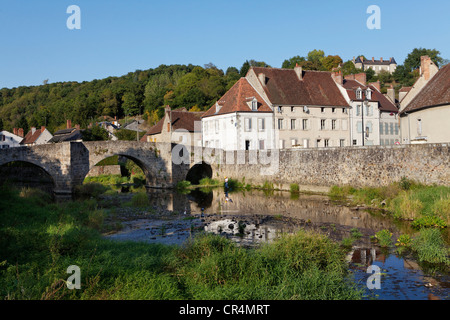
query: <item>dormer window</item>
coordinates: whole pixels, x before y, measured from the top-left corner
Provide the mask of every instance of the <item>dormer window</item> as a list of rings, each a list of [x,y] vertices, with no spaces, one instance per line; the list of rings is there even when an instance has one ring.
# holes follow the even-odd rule
[[[218,113],[220,111],[221,107],[216,101],[216,109],[215,113]]]
[[[359,87],[356,91],[356,99],[361,100],[362,100],[362,89],[360,88]]]
[[[371,97],[372,91],[369,87],[366,91],[366,98],[369,100],[371,100]]]
[[[252,101],[252,111],[257,111],[258,107],[256,98],[255,97]]]

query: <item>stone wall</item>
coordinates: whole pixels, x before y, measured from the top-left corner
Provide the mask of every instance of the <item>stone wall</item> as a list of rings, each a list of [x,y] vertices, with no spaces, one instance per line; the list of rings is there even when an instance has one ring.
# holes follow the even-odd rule
[[[404,177],[426,184],[450,185],[450,144],[425,144],[421,145],[377,146],[335,148],[301,149],[283,150],[279,152],[277,169],[276,154],[273,155],[273,163],[264,165],[260,160],[264,160],[258,152],[252,155],[251,151],[239,156],[236,152],[217,161],[212,164],[214,178],[224,179],[225,176],[249,183],[262,185],[266,181],[281,189],[288,189],[291,183],[308,186],[352,185],[358,187],[387,185]],[[249,164],[252,160],[256,164]],[[245,158],[245,164],[241,160]]]

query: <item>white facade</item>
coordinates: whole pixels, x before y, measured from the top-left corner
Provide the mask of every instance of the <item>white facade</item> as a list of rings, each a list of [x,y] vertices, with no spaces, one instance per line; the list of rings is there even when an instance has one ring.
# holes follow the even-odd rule
[[[237,112],[202,118],[202,127],[203,147],[218,148],[225,150],[263,150],[275,148],[275,135],[273,123],[273,113],[265,112],[258,112]]]
[[[10,148],[15,147],[19,147],[20,143],[23,139],[23,138],[7,131],[0,131],[0,149]]]

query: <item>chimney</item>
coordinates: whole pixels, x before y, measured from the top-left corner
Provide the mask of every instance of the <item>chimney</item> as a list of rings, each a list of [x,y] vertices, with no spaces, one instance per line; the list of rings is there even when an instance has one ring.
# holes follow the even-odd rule
[[[374,57],[372,57],[372,62],[374,62]]]
[[[381,62],[383,62],[383,58],[381,56],[380,61]]]
[[[380,82],[378,79],[376,82],[372,82],[368,84],[371,85],[377,89],[377,90],[381,92],[381,89]]]
[[[18,129],[17,128],[13,128],[13,133],[14,135],[18,135]]]
[[[266,84],[266,77],[264,73],[260,73],[258,76],[259,81],[261,82],[264,87]]]
[[[18,136],[22,137],[23,139],[24,135],[24,131],[23,128],[19,128],[18,131]]]
[[[41,126],[41,133],[43,133],[45,131],[46,127],[45,126]]]
[[[342,71],[335,71],[337,72],[333,72],[331,75],[333,79],[337,84],[342,85],[343,85],[343,78]]]
[[[395,90],[391,84],[390,88],[387,89],[387,96],[391,101],[392,102],[395,104]]]
[[[366,73],[363,72],[361,73],[353,75],[355,76],[355,80],[360,82],[361,84],[365,86],[366,84]]]
[[[424,78],[427,82],[429,80],[431,76],[430,71],[430,65],[434,62],[432,62],[430,57],[428,56],[421,56],[421,63],[420,70],[421,76],[422,74]]]
[[[296,63],[296,67],[294,69],[296,73],[298,78],[300,79],[298,80],[302,80],[303,74],[303,72],[302,67],[297,64]]]
[[[67,129],[73,128],[72,127],[71,120],[67,120]]]
[[[36,127],[31,127],[31,131],[33,135],[36,131]]]

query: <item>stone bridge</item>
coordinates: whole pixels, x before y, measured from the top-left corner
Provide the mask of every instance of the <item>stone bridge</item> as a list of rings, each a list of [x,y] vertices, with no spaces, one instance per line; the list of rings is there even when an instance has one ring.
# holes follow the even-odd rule
[[[277,150],[261,151],[226,151],[215,149],[196,147],[192,148],[176,144],[127,141],[98,141],[94,142],[70,142],[4,149],[0,149],[0,166],[17,161],[31,163],[41,168],[52,178],[55,194],[71,194],[76,186],[81,184],[90,170],[101,161],[115,155],[122,156],[132,160],[143,170],[149,187],[162,188],[172,188],[181,180],[194,180],[205,176],[223,180],[226,176],[246,183],[261,185],[268,182],[276,188],[289,190],[290,184],[295,183],[301,186],[330,186],[334,185],[375,186],[386,185],[405,177],[427,184],[450,185],[450,143],[437,144],[327,148]]]

